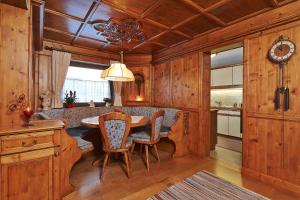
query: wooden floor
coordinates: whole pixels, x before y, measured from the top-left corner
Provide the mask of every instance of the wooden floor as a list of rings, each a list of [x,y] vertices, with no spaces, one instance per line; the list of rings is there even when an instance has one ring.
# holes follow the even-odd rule
[[[242,152],[242,139],[240,138],[232,137],[228,136],[218,135],[217,138],[217,142],[216,146],[219,147],[220,147],[231,150],[238,152]]]
[[[86,200],[111,199],[137,199],[139,200],[144,199],[185,178],[190,176],[199,171],[206,170],[211,172],[235,184],[249,189],[275,200],[293,200],[300,199],[299,197],[283,192],[255,180],[241,175],[239,167],[229,165],[222,161],[210,157],[206,158],[200,158],[192,155],[181,158],[171,159],[170,157],[170,153],[166,151],[166,144],[159,146],[160,151],[161,163],[158,163],[152,155],[151,157],[150,168],[151,172],[147,173],[145,166],[136,151],[133,156],[132,177],[128,180],[120,163],[122,162],[111,161],[105,173],[103,182],[100,182],[99,177],[99,167],[93,167],[91,164],[94,158],[94,156],[90,154],[84,156],[82,160],[75,166],[71,174],[71,182],[75,187],[75,191],[66,197],[65,200],[77,200],[82,199]]]

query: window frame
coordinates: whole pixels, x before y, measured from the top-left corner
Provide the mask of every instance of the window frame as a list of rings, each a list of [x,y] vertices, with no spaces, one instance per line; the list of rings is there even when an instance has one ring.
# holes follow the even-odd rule
[[[104,70],[110,67],[108,66],[110,65],[100,64],[92,63],[88,62],[76,61],[72,60],[74,61],[71,61],[69,66],[74,67],[84,68],[91,69]],[[110,89],[110,94],[112,102],[114,101],[114,91],[113,82],[108,80]],[[88,107],[90,102],[76,102],[74,105],[77,107]],[[98,107],[105,106],[105,102],[93,102],[95,103],[95,107]],[[64,107],[67,104],[63,103]]]

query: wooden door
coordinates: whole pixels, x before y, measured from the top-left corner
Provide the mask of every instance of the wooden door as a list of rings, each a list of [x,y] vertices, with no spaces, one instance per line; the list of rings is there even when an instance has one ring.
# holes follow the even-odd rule
[[[30,200],[34,199],[43,200],[53,200],[60,199],[59,194],[59,159],[58,154],[56,153],[54,148],[48,148],[50,149],[38,150],[24,153],[14,154],[9,155],[1,157],[1,200]]]

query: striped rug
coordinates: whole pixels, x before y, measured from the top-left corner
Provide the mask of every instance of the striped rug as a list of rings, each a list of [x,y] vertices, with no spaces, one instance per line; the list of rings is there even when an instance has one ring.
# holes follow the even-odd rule
[[[201,171],[196,174],[172,186],[147,199],[150,200],[196,200],[194,199],[201,200],[267,200],[267,198],[249,190],[236,186],[225,180],[221,179],[206,171]]]

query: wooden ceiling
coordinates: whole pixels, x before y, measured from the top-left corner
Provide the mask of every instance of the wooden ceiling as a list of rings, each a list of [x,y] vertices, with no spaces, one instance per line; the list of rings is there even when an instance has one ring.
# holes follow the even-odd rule
[[[245,19],[259,14],[291,2],[291,0],[46,0],[44,36],[45,40],[92,48],[99,50],[114,51],[119,51],[120,46],[115,44],[111,44],[107,42],[105,37],[97,35],[97,32],[92,28],[91,23],[97,20],[107,20],[111,18],[116,21],[119,21],[126,18],[136,18],[142,23],[143,29],[146,36],[146,40],[140,43],[134,42],[127,46],[128,52],[137,53],[149,53],[171,47],[194,38],[211,32]]]

